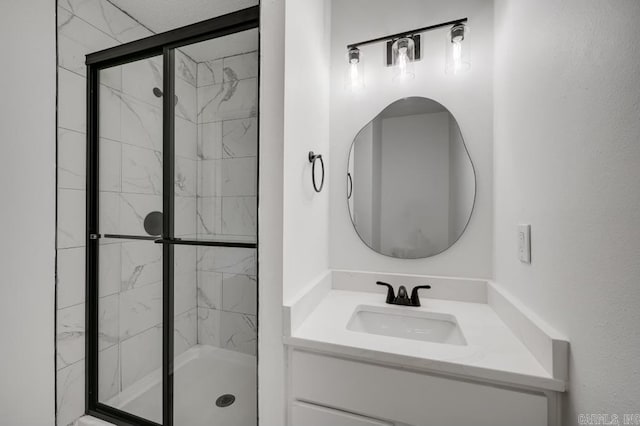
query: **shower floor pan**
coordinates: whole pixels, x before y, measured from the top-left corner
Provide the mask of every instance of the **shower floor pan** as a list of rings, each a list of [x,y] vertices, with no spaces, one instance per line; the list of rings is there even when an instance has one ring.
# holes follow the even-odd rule
[[[174,366],[174,424],[179,426],[183,425],[196,426],[257,426],[257,400],[256,357],[249,355],[205,345],[196,345],[177,357]],[[161,424],[162,410],[162,398],[161,371],[154,371],[110,400],[106,404]],[[215,401],[221,396],[227,394],[235,395],[235,400],[230,406],[218,407]]]

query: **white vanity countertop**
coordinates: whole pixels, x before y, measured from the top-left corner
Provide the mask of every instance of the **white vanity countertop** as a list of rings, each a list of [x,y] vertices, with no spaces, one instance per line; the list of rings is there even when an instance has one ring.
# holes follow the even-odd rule
[[[285,336],[285,343],[292,346],[401,367],[501,384],[506,384],[544,390],[565,391],[566,381],[552,377],[488,304],[436,299],[421,297],[422,307],[401,307],[385,304],[385,295],[376,293],[330,289],[318,303],[290,334]],[[454,315],[468,345],[453,345],[405,339],[347,330],[347,325],[358,305],[434,312]]]

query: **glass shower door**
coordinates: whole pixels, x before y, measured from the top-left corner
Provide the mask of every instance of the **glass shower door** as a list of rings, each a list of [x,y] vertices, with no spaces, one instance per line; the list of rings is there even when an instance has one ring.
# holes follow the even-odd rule
[[[257,249],[257,167],[258,139],[257,124],[258,92],[258,29],[254,29],[179,47],[173,51],[174,59],[174,178],[174,272],[173,416],[175,425],[193,425],[246,426],[257,425]]]
[[[163,112],[162,108],[163,62],[162,55],[99,70],[98,117],[99,205],[98,290],[98,402],[160,424],[162,423],[162,319],[163,297],[162,246],[153,242],[162,235],[163,185]]]
[[[257,426],[257,225],[258,7],[253,7],[135,42],[88,55],[88,157],[87,206],[87,412],[113,422],[146,425],[190,425]]]

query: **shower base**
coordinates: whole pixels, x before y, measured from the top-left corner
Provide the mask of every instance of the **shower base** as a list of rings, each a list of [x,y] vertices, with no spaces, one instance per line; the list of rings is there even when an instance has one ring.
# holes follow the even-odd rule
[[[178,426],[253,426],[257,425],[257,396],[256,357],[241,353],[205,345],[195,345],[177,357],[174,364],[174,424]],[[161,371],[154,371],[107,402],[109,405],[161,424],[162,412],[162,394]],[[221,395],[230,394],[236,397],[231,405],[224,407],[217,407],[216,401]]]

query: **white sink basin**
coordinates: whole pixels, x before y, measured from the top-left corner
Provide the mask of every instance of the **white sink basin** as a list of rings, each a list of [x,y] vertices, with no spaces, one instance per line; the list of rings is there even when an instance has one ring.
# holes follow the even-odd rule
[[[455,316],[448,314],[410,310],[404,310],[407,308],[392,308],[360,305],[356,307],[347,325],[347,329],[353,331],[416,340],[455,345],[467,345],[466,341],[457,323]]]

